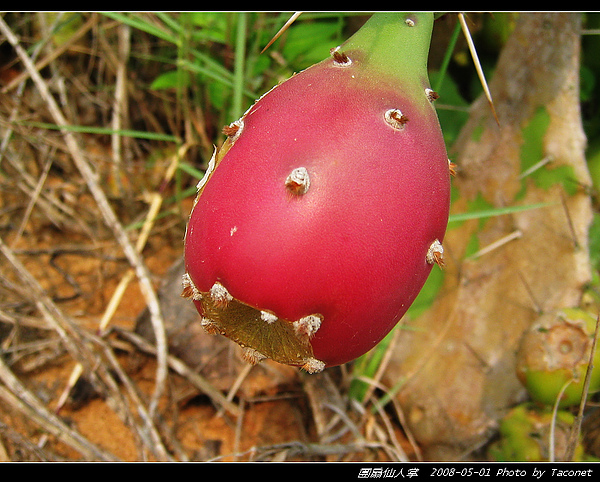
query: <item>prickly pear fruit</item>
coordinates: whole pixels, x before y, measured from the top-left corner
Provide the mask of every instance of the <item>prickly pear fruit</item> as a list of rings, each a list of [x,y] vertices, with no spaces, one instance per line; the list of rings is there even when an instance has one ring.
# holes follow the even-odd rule
[[[542,315],[530,330],[524,334],[517,356],[517,375],[534,401],[552,406],[561,395],[559,406],[563,408],[578,404],[581,400],[584,381],[589,362],[596,320],[590,313],[580,309],[569,308],[552,313]],[[593,393],[600,390],[600,369],[597,368],[600,363],[600,350],[596,350],[593,357],[593,368],[590,380],[589,392]]]
[[[223,334],[243,346],[245,358],[252,364],[266,358],[314,372],[355,359],[376,345],[398,322],[421,289],[434,263],[443,264],[442,242],[447,224],[450,196],[449,164],[437,116],[431,102],[437,97],[429,88],[426,65],[433,20],[432,14],[375,14],[360,30],[328,58],[281,83],[259,99],[240,119],[224,129],[229,138],[214,154],[206,174],[200,183],[185,237],[184,296],[194,299],[207,332]]]
[[[554,460],[564,460],[571,428],[574,422],[574,417],[570,412],[559,410],[554,420],[552,409],[546,408],[532,407],[525,404],[514,407],[501,421],[499,427],[500,439],[490,445],[488,450],[490,458],[495,461],[518,462],[549,461],[553,455]],[[584,459],[583,446],[580,440],[574,452],[574,461],[580,461]],[[550,446],[550,431],[554,423],[554,446]]]

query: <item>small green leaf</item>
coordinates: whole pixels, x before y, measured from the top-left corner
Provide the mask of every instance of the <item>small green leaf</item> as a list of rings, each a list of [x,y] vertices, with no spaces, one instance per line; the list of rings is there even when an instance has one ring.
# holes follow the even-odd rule
[[[480,211],[473,211],[449,215],[449,222],[459,222],[471,219],[479,219],[502,215],[515,213],[528,210],[546,207],[551,205],[554,203],[535,203],[537,204],[532,204],[520,206],[510,206],[502,208],[493,208]]]
[[[178,71],[169,71],[159,75],[157,78],[156,77],[150,86],[150,89],[155,90],[161,90],[173,88],[176,88],[181,80],[181,76],[180,76]]]
[[[295,61],[301,61],[302,65],[306,64],[306,66],[319,62],[329,55],[329,49],[336,46],[333,39],[339,28],[337,23],[319,22],[313,23],[301,23],[290,28],[282,52],[283,57],[290,62]]]

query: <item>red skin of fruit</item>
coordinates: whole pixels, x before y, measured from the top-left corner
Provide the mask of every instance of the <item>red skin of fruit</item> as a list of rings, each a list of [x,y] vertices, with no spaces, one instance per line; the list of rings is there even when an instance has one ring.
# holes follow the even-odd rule
[[[243,130],[210,177],[193,208],[186,235],[185,254],[187,272],[197,288],[204,293],[218,280],[234,298],[261,310],[268,310],[285,319],[293,321],[317,312],[323,315],[323,324],[311,340],[314,356],[330,367],[353,360],[375,346],[399,321],[419,293],[432,267],[426,260],[428,249],[434,240],[442,241],[447,225],[450,196],[448,159],[436,114],[431,106],[412,101],[402,90],[381,79],[376,82],[363,78],[357,65],[341,68],[328,59],[290,78],[259,99],[243,116]],[[303,195],[291,194],[284,184],[292,169],[306,167],[310,177],[310,189]],[[409,119],[400,131],[385,123],[384,112],[396,107]]]

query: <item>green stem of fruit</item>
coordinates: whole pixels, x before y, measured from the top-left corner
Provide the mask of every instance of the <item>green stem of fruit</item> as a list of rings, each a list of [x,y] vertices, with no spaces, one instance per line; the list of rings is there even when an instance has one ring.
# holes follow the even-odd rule
[[[422,86],[427,82],[427,62],[433,28],[434,13],[416,13],[394,12],[392,13],[376,13],[342,46],[345,53],[354,50],[363,52],[365,56],[365,66],[379,75],[385,75],[394,78],[403,83]]]

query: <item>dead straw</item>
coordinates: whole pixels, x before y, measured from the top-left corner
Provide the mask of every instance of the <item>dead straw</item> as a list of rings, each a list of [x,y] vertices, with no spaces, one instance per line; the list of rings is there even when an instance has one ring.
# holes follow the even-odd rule
[[[156,413],[159,400],[164,390],[167,376],[167,343],[164,325],[157,296],[151,282],[148,270],[141,257],[131,242],[108,201],[106,195],[99,184],[98,179],[80,147],[74,133],[66,129],[68,122],[51,93],[46,82],[8,24],[0,16],[0,30],[12,46],[33,81],[46,104],[56,124],[63,129],[63,134],[67,147],[76,166],[95,200],[105,222],[110,228],[128,260],[135,270],[140,287],[148,307],[157,345],[157,368],[154,394],[150,403],[150,409],[151,419]]]
[[[0,386],[0,398],[13,407],[26,414],[28,418],[69,446],[76,450],[88,460],[103,461],[118,461],[117,457],[99,448],[65,423],[57,416],[49,411],[40,400],[31,393],[16,377],[5,363],[2,357],[0,357],[0,378],[6,386]]]

